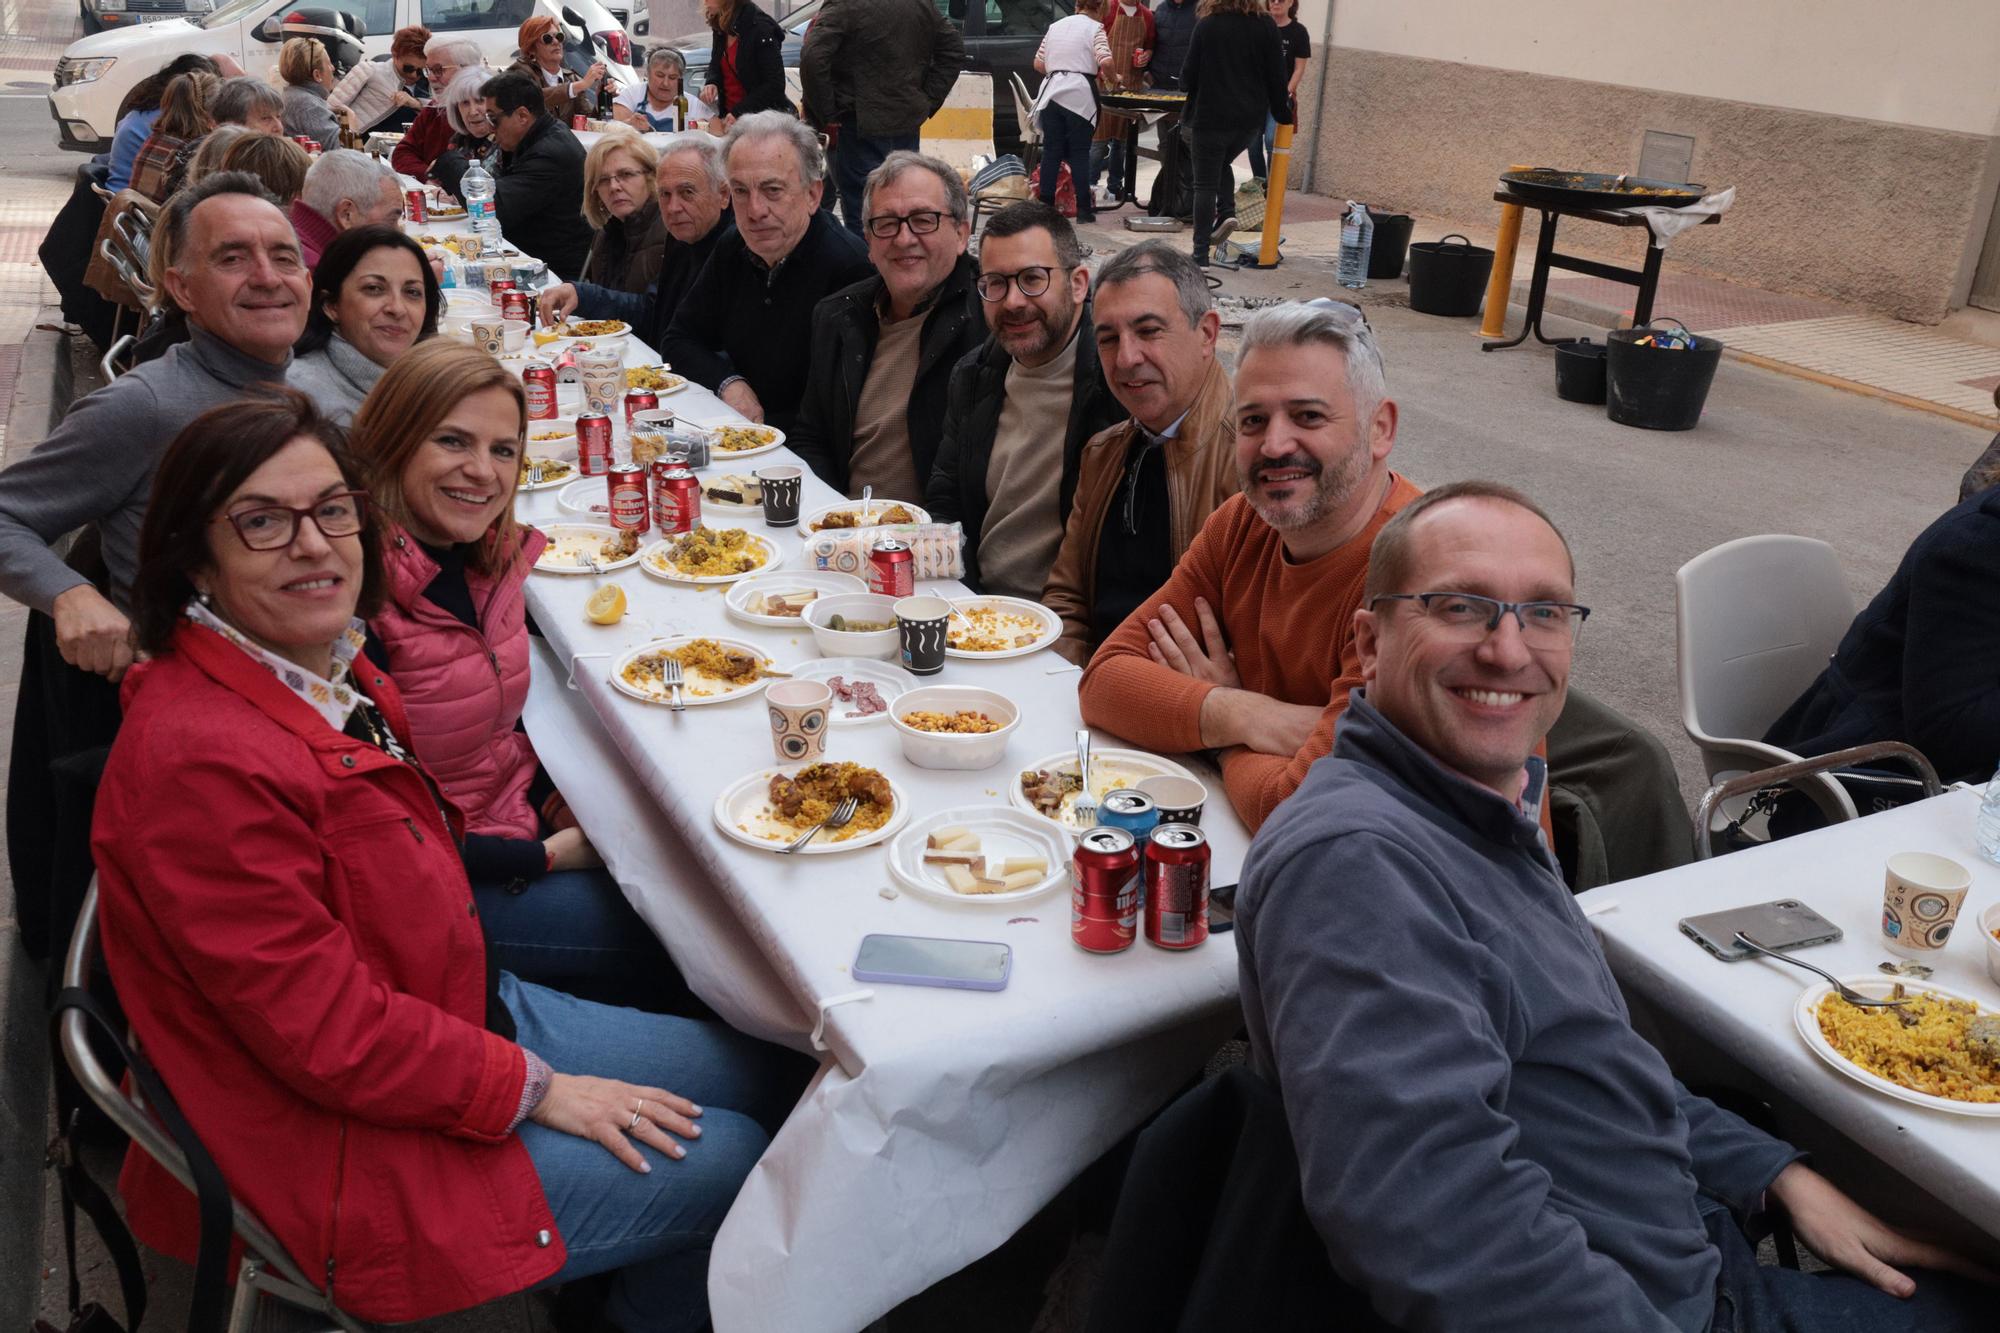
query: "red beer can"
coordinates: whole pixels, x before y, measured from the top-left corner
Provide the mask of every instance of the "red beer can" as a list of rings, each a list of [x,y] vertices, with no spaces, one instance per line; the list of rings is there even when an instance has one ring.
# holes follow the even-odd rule
[[[701,492],[699,483],[693,472],[679,464],[663,465],[655,463],[653,479],[653,518],[663,538],[689,533],[699,525]]]
[[[609,472],[611,465],[613,431],[611,419],[602,413],[587,413],[577,418],[576,427],[578,442],[578,469],[583,475],[602,476]]]
[[[419,223],[427,222],[427,213],[424,190],[420,188],[406,191],[406,216],[409,221]]]
[[[616,530],[646,533],[651,525],[647,474],[644,468],[614,466],[606,474],[607,479],[610,525]]]
[[[1153,829],[1145,854],[1144,934],[1150,944],[1169,950],[1188,950],[1203,944],[1209,935],[1210,846],[1200,828],[1187,824],[1166,824]]]
[[[1120,952],[1131,946],[1135,935],[1140,875],[1140,851],[1130,832],[1114,827],[1094,827],[1079,839],[1073,859],[1072,942],[1085,951],[1104,954]]]
[[[489,277],[488,286],[494,300],[498,301],[503,293],[517,289],[514,279],[510,277]]]
[[[528,293],[511,289],[503,289],[498,295],[499,304],[503,318],[533,324],[533,303]]]
[[[914,595],[914,565],[913,554],[908,545],[892,537],[887,537],[876,543],[870,554],[871,572],[869,579],[877,593],[898,598]]]
[[[553,367],[546,364],[529,365],[522,373],[528,408],[528,417],[532,420],[554,420],[557,416],[557,376]]]
[[[571,128],[575,131],[587,131],[589,124],[589,116],[580,113],[573,116]]]
[[[632,389],[625,394],[623,402],[625,420],[628,430],[631,428],[636,413],[643,411],[652,411],[658,409],[658,398],[655,391],[647,389]]]

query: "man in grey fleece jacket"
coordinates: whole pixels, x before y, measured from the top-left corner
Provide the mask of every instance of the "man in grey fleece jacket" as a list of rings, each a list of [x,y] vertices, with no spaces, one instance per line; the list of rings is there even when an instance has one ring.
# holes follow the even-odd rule
[[[1238,894],[1241,991],[1255,1068],[1278,1085],[1299,1154],[1305,1202],[1337,1272],[1398,1329],[1730,1331],[1806,1328],[1948,1330],[1989,1326],[1959,1279],[1927,1272],[1919,1284],[1890,1266],[1963,1267],[1953,1256],[1890,1230],[1800,1162],[1801,1153],[1682,1088],[1657,1052],[1633,1032],[1617,985],[1536,824],[1546,773],[1532,751],[1562,707],[1576,625],[1571,557],[1561,535],[1525,497],[1486,482],[1429,491],[1377,535],[1356,633],[1367,686],[1352,699],[1334,748],[1258,834]],[[1760,1268],[1734,1217],[1758,1212],[1767,1196],[1787,1205],[1800,1236],[1825,1259],[1867,1281]]]
[[[127,602],[155,464],[166,446],[194,417],[263,386],[281,386],[308,313],[309,280],[291,224],[254,176],[226,171],[177,196],[162,215],[157,243],[166,246],[172,264],[162,277],[166,291],[187,315],[192,338],[76,403],[56,430],[25,458],[0,474],[0,592],[54,618],[58,648],[70,665],[117,680],[131,661]],[[109,576],[109,600],[50,548],[63,536],[93,521],[98,525]]]

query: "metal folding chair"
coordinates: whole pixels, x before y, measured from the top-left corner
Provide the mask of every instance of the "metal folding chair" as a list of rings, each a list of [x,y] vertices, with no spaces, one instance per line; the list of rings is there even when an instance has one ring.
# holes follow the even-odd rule
[[[1832,782],[1831,773],[1884,759],[1904,760],[1915,772],[1926,799],[1943,794],[1943,787],[1932,765],[1917,749],[1903,742],[1885,741],[1849,748],[1813,758],[1802,759],[1730,778],[1707,789],[1692,816],[1696,859],[1711,857],[1711,824],[1725,803],[1780,788],[1792,787],[1813,795],[1817,783]],[[1819,809],[1834,823],[1859,817],[1851,801],[1838,808],[1821,803]]]
[[[373,1333],[372,1328],[339,1310],[324,1291],[307,1279],[264,1225],[240,1201],[232,1200],[234,1232],[245,1246],[227,1333]],[[192,1192],[195,1180],[178,1145],[150,1114],[136,1091],[128,1092],[104,1069],[89,1041],[88,1020],[80,1011],[65,1010],[60,1023],[60,1042],[64,1057],[85,1093],[122,1131]],[[63,986],[87,988],[98,956],[97,920],[98,888],[93,879],[76,924],[63,969]]]

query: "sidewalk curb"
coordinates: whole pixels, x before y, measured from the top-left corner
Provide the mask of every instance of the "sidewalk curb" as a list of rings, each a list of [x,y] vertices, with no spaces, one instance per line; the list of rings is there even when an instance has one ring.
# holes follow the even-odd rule
[[[39,1303],[47,1175],[42,1161],[48,1136],[49,1073],[42,969],[21,949],[18,916],[13,907],[12,886],[0,898],[0,1010],[0,1215],[12,1224],[0,1227],[0,1329],[27,1328]],[[7,452],[17,457],[42,439],[65,412],[76,385],[68,336],[37,328],[28,335],[8,419]]]

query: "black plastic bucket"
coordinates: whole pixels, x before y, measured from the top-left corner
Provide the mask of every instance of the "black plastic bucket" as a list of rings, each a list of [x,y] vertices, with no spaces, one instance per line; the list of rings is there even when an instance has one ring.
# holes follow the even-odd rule
[[[1656,330],[1640,327],[1609,332],[1606,360],[1607,414],[1613,422],[1651,430],[1689,430],[1697,425],[1725,346],[1716,339],[1691,335],[1695,345],[1685,348],[1663,348],[1640,345],[1638,341]]]
[[[1555,347],[1556,385],[1559,398],[1567,401],[1604,406],[1607,399],[1606,346],[1585,339],[1558,343]]]
[[[1380,213],[1371,208],[1369,212],[1373,220],[1373,233],[1367,277],[1371,279],[1396,279],[1402,275],[1405,256],[1413,229],[1413,220],[1409,215]]]
[[[1479,315],[1495,252],[1471,244],[1465,236],[1453,234],[1435,242],[1415,243],[1409,246],[1410,308],[1419,312],[1454,317]]]

